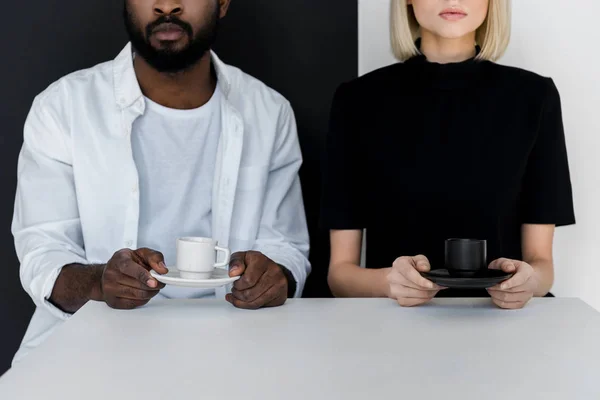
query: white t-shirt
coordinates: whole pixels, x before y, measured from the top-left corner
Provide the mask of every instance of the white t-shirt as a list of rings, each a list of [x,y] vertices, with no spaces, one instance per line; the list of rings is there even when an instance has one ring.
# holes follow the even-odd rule
[[[216,156],[221,129],[221,94],[218,85],[212,98],[200,108],[189,110],[181,110],[166,108],[146,98],[146,112],[134,122],[132,133],[132,146],[134,159],[139,173],[140,207],[138,242],[138,248],[146,247],[163,252],[167,267],[176,265],[176,238],[190,236],[211,237],[212,193]],[[203,297],[214,294],[214,290],[203,290],[166,286],[160,294],[169,298],[186,298]]]

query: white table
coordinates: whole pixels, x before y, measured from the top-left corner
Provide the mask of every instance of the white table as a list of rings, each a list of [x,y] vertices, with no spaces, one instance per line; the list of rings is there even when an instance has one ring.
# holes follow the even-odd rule
[[[404,309],[389,300],[321,300],[292,300],[281,308],[256,311],[237,310],[220,300],[180,301],[160,301],[134,311],[115,311],[100,303],[89,304],[55,332],[50,339],[0,379],[0,399],[112,400],[117,399],[255,399],[259,400],[322,399],[488,399],[548,399],[575,400],[600,399],[600,314],[578,299],[536,299],[522,311],[504,311],[494,308],[488,300],[447,299],[420,308]]]

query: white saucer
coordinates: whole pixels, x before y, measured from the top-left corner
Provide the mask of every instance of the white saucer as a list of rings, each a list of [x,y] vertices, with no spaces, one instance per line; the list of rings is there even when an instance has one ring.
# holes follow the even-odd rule
[[[168,267],[169,272],[164,275],[159,274],[155,271],[150,271],[150,274],[159,281],[167,285],[186,287],[209,289],[213,288],[222,287],[239,279],[240,277],[236,277],[230,278],[226,269],[216,268],[213,272],[211,277],[207,279],[186,279],[181,277],[179,270],[174,267]]]

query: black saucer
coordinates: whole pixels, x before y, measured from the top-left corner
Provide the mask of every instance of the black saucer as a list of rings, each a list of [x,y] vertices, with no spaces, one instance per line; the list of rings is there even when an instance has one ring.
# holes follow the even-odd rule
[[[437,269],[420,275],[441,286],[448,288],[473,289],[486,289],[494,286],[512,277],[514,274],[508,274],[500,270],[485,270],[472,277],[459,277],[451,276],[446,269]]]

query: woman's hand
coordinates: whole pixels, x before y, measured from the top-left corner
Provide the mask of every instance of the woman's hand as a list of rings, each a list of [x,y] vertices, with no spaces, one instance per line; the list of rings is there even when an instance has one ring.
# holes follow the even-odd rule
[[[426,303],[435,297],[440,290],[444,289],[421,276],[420,272],[429,272],[431,268],[428,260],[424,255],[419,255],[414,257],[400,257],[394,263],[387,277],[387,281],[389,285],[389,297],[396,300],[401,306],[410,307],[421,305]]]
[[[492,262],[489,266],[489,269],[501,270],[507,273],[514,273],[513,277],[498,285],[488,289],[488,292],[491,296],[494,303],[499,307],[505,309],[521,309],[532,299],[537,288],[538,284],[535,272],[532,266],[525,262],[502,258]]]

